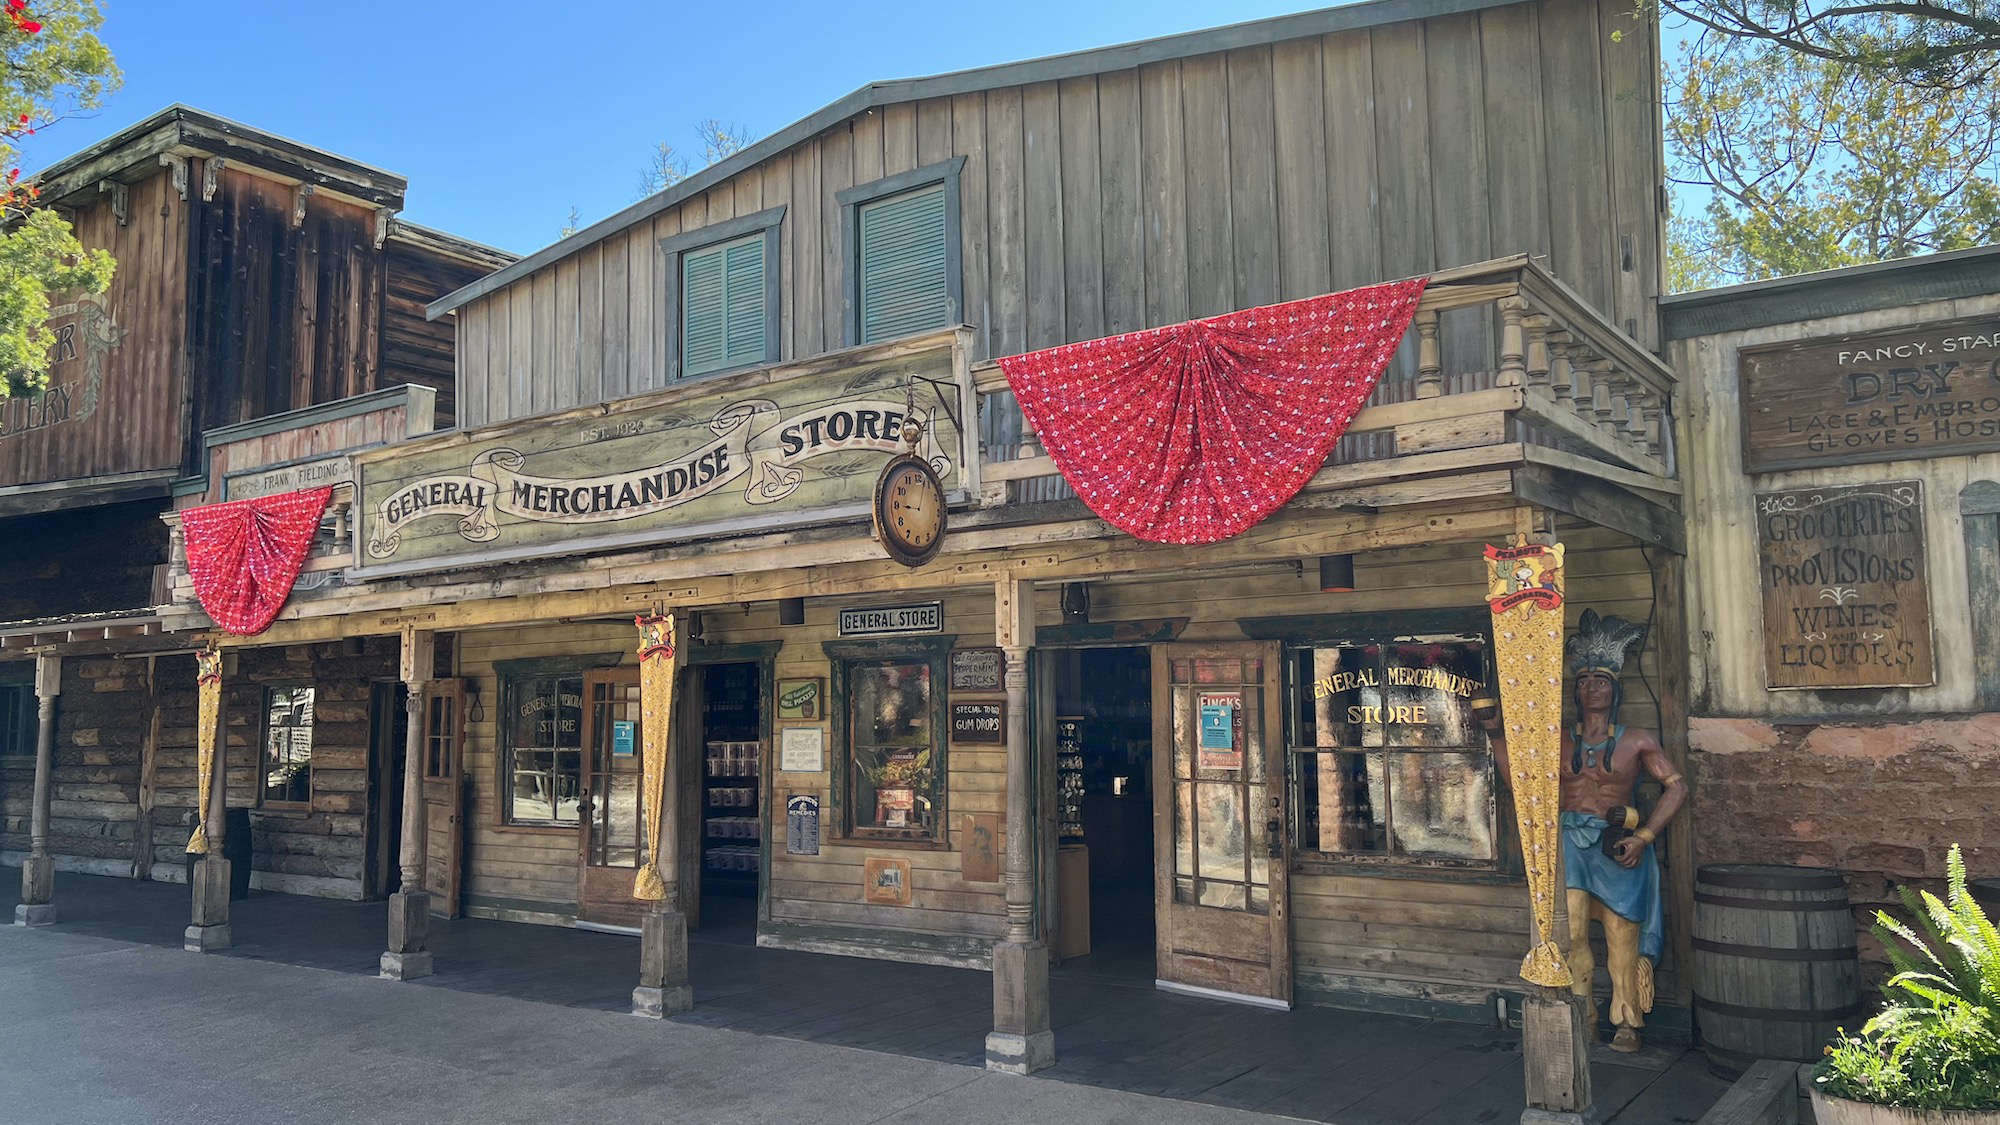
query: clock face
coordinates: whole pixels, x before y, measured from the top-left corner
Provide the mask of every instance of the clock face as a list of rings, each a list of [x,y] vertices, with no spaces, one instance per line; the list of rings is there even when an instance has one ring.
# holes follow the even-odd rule
[[[899,458],[886,468],[878,484],[876,502],[876,523],[879,538],[892,557],[908,565],[918,565],[932,557],[940,546],[945,530],[945,501],[941,485],[929,466],[914,458]]]

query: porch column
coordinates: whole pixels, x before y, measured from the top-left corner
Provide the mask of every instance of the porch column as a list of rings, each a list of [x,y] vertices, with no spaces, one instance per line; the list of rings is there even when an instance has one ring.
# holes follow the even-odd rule
[[[632,1013],[643,1018],[663,1019],[693,1008],[688,956],[687,922],[682,895],[696,892],[681,879],[679,775],[690,763],[684,761],[683,733],[690,729],[683,714],[688,702],[674,698],[684,689],[686,660],[678,646],[683,643],[672,611],[639,619],[641,674],[641,750],[646,780],[641,806],[647,810],[644,825],[665,892],[641,918],[641,977],[632,994]]]
[[[423,883],[425,822],[422,787],[425,748],[424,693],[434,662],[434,633],[405,626],[401,637],[401,678],[406,691],[406,737],[399,860],[401,888],[389,898],[387,949],[380,959],[379,975],[386,979],[409,980],[431,975],[434,967],[428,945],[430,902]]]
[[[235,671],[235,654],[210,650],[197,654],[198,729],[196,754],[204,760],[209,774],[209,786],[195,831],[204,843],[199,849],[191,839],[189,850],[201,855],[192,872],[190,925],[184,931],[184,949],[195,953],[230,948],[232,941],[230,922],[231,865],[225,856],[226,810],[226,733],[222,717],[221,697],[225,676]]]
[[[1521,1118],[1522,1125],[1582,1125],[1595,1119],[1588,1048],[1595,1038],[1595,1001],[1574,995],[1568,988],[1529,987],[1523,1004],[1522,1037],[1526,1107]],[[1568,951],[1572,937],[1563,888],[1566,883],[1558,850],[1555,881],[1554,939],[1560,948]],[[1589,940],[1586,928],[1581,940]]]
[[[51,798],[53,749],[55,732],[55,710],[60,684],[61,657],[53,655],[37,656],[35,684],[38,706],[38,728],[32,801],[30,854],[23,866],[21,896],[15,915],[16,925],[35,926],[52,924],[56,919],[56,909],[52,900],[53,869],[47,841]]]
[[[1000,579],[995,586],[996,637],[1005,654],[1007,789],[1005,836],[1005,889],[1007,936],[993,951],[994,1027],[986,1042],[987,1069],[1023,1075],[1052,1065],[1055,1058],[1050,1018],[1048,949],[1034,930],[1035,880],[1031,858],[1034,818],[1031,784],[1031,744],[1028,717],[1028,659],[1033,645],[1035,626],[1032,584],[1012,577]]]

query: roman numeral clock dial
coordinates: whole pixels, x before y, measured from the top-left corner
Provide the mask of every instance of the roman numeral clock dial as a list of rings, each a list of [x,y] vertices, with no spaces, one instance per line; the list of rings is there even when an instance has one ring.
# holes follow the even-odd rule
[[[904,453],[888,461],[876,483],[874,511],[875,536],[892,559],[911,567],[922,565],[937,554],[946,530],[946,506],[942,484],[930,465],[919,457]]]

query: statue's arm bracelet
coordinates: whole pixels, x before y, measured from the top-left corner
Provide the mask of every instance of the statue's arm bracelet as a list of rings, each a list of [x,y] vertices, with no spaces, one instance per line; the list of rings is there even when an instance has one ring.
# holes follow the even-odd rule
[[[1662,780],[1662,786],[1668,788],[1683,781],[1683,775],[1679,773],[1675,773]]]

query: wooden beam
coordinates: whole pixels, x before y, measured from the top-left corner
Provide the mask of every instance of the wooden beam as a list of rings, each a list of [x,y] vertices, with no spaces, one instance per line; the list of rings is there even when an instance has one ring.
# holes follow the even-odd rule
[[[1662,547],[1676,554],[1685,554],[1685,534],[1679,513],[1666,510],[1618,486],[1559,469],[1528,466],[1515,472],[1515,491],[1523,501],[1577,517],[1588,522],[1626,534],[1648,545]]]

